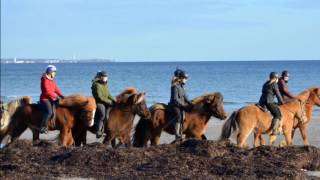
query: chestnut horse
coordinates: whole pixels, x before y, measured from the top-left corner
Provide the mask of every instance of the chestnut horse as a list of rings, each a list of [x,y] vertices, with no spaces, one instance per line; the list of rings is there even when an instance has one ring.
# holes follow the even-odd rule
[[[0,103],[0,143],[1,141],[1,135],[6,134],[6,133],[8,130],[9,124],[11,120],[11,117],[19,107],[32,103],[32,98],[29,96],[25,96],[18,99],[10,101],[6,103]]]
[[[80,120],[88,126],[93,126],[96,107],[95,101],[93,97],[88,97],[80,95],[73,95],[60,100],[55,112],[55,119],[51,118],[48,123],[48,130],[60,130],[60,141],[63,146],[71,146],[74,142],[71,130],[77,120]],[[42,119],[42,113],[41,108],[39,104],[28,104],[17,109],[17,111],[13,114],[11,122],[10,122],[8,131],[5,138],[7,142],[1,142],[4,144],[11,142],[18,138],[27,128],[31,128],[33,135],[33,141],[36,142],[39,140],[39,129]]]
[[[102,143],[108,144],[112,141],[112,146],[115,147],[115,140],[116,138],[120,140],[120,145],[123,143],[128,146],[132,145],[131,144],[131,140],[130,136],[132,127],[133,126],[133,122],[135,115],[139,115],[140,117],[147,118],[151,115],[147,107],[145,97],[145,93],[140,93],[134,88],[129,88],[124,90],[121,94],[116,97],[117,101],[111,108],[108,118],[105,122],[104,131],[106,135]],[[82,144],[86,144],[86,138],[87,130],[92,131],[90,132],[95,133],[95,128],[84,128],[83,124],[78,124],[73,130],[73,134],[75,139],[76,145],[79,146]]]
[[[192,100],[193,107],[190,112],[185,112],[185,119],[183,122],[183,128],[182,132],[186,135],[186,138],[206,139],[205,135],[204,135],[207,129],[209,119],[213,116],[217,118],[222,120],[226,119],[226,114],[224,110],[223,102],[223,98],[222,94],[218,92],[209,93],[209,94],[198,97]],[[174,135],[174,125],[170,122],[172,117],[169,107],[164,104],[158,103],[150,107],[151,115],[151,119],[145,118],[141,118],[135,128],[135,132],[133,136],[133,145],[136,147],[142,147],[147,145],[149,140],[151,141],[151,145],[158,145],[159,143],[161,134],[163,130],[170,134]]]
[[[271,113],[262,111],[258,106],[253,104],[242,108],[237,111],[233,112],[229,119],[225,123],[222,129],[221,135],[221,139],[228,139],[231,135],[231,131],[238,131],[237,136],[237,145],[240,147],[247,147],[246,141],[251,132],[255,132],[255,137],[254,146],[260,146],[258,137],[262,137],[261,134],[271,134],[272,130],[271,128],[272,118]],[[305,121],[306,117],[305,112],[305,101],[301,99],[295,99],[295,100],[286,104],[280,106],[280,110],[282,115],[281,123],[281,127],[283,131],[287,144],[291,144],[292,140],[291,135],[295,118],[297,118],[301,121]],[[272,145],[275,139],[270,139]]]
[[[307,129],[308,125],[311,120],[314,109],[315,105],[316,106],[320,107],[320,88],[318,87],[316,88],[311,88],[300,93],[296,98],[298,98],[303,100],[307,103],[305,105],[306,117],[307,115],[306,121],[303,122],[298,120],[295,120],[292,132],[292,140],[296,129],[299,128],[303,141],[304,145],[309,145]],[[259,137],[260,143],[263,144],[264,142],[263,138],[261,137]],[[280,143],[282,144],[280,145],[286,145],[286,142],[284,141]]]

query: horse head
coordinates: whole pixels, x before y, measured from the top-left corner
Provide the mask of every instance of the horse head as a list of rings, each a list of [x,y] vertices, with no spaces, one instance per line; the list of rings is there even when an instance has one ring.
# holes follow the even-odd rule
[[[223,120],[227,118],[227,116],[224,110],[223,97],[223,95],[221,93],[217,92],[218,93],[209,94],[204,98],[205,104],[208,108],[208,109],[214,117],[219,118],[217,119]]]
[[[128,98],[130,99],[128,100],[132,107],[133,112],[134,114],[138,114],[141,117],[146,118],[150,118],[151,114],[147,106],[146,101],[145,94],[144,92],[142,93],[138,93],[131,95],[132,96]]]
[[[315,88],[311,89],[311,91],[310,98],[309,98],[315,105],[320,106],[320,88],[318,87],[319,88]]]

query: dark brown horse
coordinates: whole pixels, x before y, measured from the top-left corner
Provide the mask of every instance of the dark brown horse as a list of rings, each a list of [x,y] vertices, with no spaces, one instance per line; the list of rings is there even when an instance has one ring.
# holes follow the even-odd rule
[[[62,146],[68,146],[73,144],[74,142],[71,129],[75,125],[77,120],[82,122],[88,126],[93,126],[94,121],[94,117],[96,106],[94,98],[80,95],[73,95],[60,100],[59,105],[56,107],[55,118],[48,121],[48,130],[60,130],[60,135],[59,135]],[[39,141],[39,129],[42,119],[42,114],[41,107],[37,104],[29,104],[20,108],[13,114],[11,122],[10,122],[8,131],[5,138],[7,142],[0,142],[4,144],[11,142],[18,138],[28,127],[32,130],[33,136],[33,141]]]
[[[253,104],[242,108],[237,111],[233,112],[222,128],[221,139],[228,139],[231,135],[232,130],[237,132],[237,145],[240,147],[247,147],[246,141],[248,137],[252,132],[255,133],[254,142],[254,146],[260,146],[259,141],[262,134],[271,134],[272,130],[271,128],[272,118],[271,113],[263,111],[257,106]],[[292,141],[291,136],[292,131],[295,118],[297,118],[301,121],[305,121],[306,118],[305,109],[304,107],[306,102],[302,99],[295,99],[295,100],[286,104],[280,106],[280,110],[282,115],[281,123],[281,127],[285,136],[287,144],[290,145]],[[270,139],[270,143],[273,144],[275,135]]]
[[[314,109],[315,105],[316,106],[320,107],[320,88],[318,87],[316,88],[311,88],[300,93],[296,98],[302,99],[302,100],[306,102],[305,105],[306,117],[307,115],[306,121],[303,122],[296,119],[294,122],[292,133],[292,140],[296,129],[299,129],[304,143],[304,145],[309,145],[307,128],[308,130],[308,124],[310,123]],[[264,139],[260,136],[259,139],[261,144],[265,144],[265,143]],[[286,141],[282,141],[281,144],[282,145],[287,145]],[[274,139],[275,141],[275,136]]]
[[[135,115],[139,115],[141,117],[145,118],[150,116],[150,113],[147,107],[145,97],[145,93],[140,93],[134,88],[128,88],[116,97],[117,101],[115,105],[111,109],[109,113],[109,119],[105,122],[104,131],[106,136],[102,142],[108,144],[111,142],[113,147],[115,147],[115,140],[116,138],[120,140],[120,144],[124,144],[130,147],[131,141],[130,135],[133,124],[133,122]],[[79,124],[73,129],[76,145],[78,146],[82,144],[86,144],[86,134],[88,130],[94,133],[96,129],[92,128],[84,128],[84,125]]]
[[[186,136],[186,138],[206,139],[205,135],[204,135],[207,130],[208,124],[209,119],[213,116],[222,120],[226,118],[226,114],[224,110],[223,101],[223,97],[221,93],[217,92],[204,95],[199,97],[192,100],[193,108],[191,112],[185,112],[185,119],[183,123],[183,132]],[[146,118],[141,118],[137,125],[136,124],[135,131],[133,137],[133,145],[136,147],[141,147],[146,146],[149,140],[151,141],[151,145],[158,145],[159,143],[161,134],[163,130],[170,134],[174,135],[174,129],[173,124],[170,123],[172,117],[167,105],[157,103],[151,107],[150,106],[151,117],[150,119]]]

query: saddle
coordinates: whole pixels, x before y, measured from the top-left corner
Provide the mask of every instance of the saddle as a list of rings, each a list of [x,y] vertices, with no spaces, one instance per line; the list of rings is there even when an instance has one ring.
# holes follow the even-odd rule
[[[168,104],[162,103],[158,103],[154,104],[154,105],[150,107],[150,111],[152,112],[156,110],[165,110],[167,113],[167,119],[168,117],[171,121],[172,118],[174,118],[174,114],[172,110]],[[184,121],[186,117],[186,115],[185,111],[182,111],[182,120]]]

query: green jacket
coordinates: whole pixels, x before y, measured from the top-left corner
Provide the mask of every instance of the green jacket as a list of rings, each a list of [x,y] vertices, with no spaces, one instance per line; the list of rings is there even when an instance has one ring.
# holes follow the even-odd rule
[[[91,88],[92,90],[92,94],[98,104],[99,103],[110,105],[113,103],[111,102],[116,100],[111,96],[107,85],[103,83],[99,82],[99,80],[94,80],[93,79]]]

